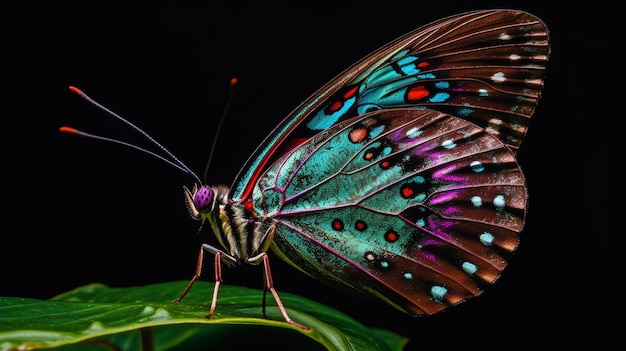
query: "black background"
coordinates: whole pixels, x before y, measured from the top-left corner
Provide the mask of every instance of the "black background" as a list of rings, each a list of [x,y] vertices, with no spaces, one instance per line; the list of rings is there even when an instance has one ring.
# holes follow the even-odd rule
[[[5,172],[14,174],[5,198],[7,217],[1,240],[0,296],[47,298],[93,281],[121,287],[189,279],[194,271],[199,242],[216,242],[208,230],[196,236],[197,222],[190,220],[183,203],[182,185],[191,185],[194,179],[155,159],[122,147],[57,132],[62,124],[144,145],[141,137],[70,92],[66,86],[74,84],[105,105],[136,123],[182,159],[190,168],[202,174],[220,115],[227,100],[229,79],[235,75],[239,80],[236,98],[219,137],[208,182],[228,185],[257,144],[299,103],[350,64],[389,41],[430,21],[465,11],[486,8],[519,8],[536,14],[545,21],[551,31],[552,51],[544,93],[518,156],[527,178],[530,206],[521,245],[502,278],[482,296],[440,314],[422,318],[409,318],[383,306],[358,300],[313,281],[273,256],[272,265],[277,290],[297,293],[338,308],[370,325],[392,330],[412,338],[408,349],[497,346],[510,349],[522,342],[540,344],[546,335],[564,347],[589,336],[599,345],[622,330],[622,229],[617,220],[624,212],[623,112],[616,107],[623,96],[623,32],[618,10],[596,2],[566,8],[528,1],[490,2],[480,1],[469,4],[385,2],[374,7],[339,5],[278,6],[254,5],[212,6],[154,5],[141,8],[53,3],[17,11],[12,32],[14,140],[7,139]],[[260,267],[243,267],[225,270],[225,283],[261,288]],[[204,279],[213,279],[209,263]]]

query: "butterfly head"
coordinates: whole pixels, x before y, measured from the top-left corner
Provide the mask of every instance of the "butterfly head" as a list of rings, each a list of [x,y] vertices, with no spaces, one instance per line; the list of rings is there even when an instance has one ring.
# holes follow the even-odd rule
[[[192,218],[203,221],[210,218],[211,213],[215,209],[218,190],[206,185],[200,186],[195,183],[191,191],[186,187],[184,187],[185,201],[188,211]]]
[[[226,264],[235,264],[248,263],[255,264],[259,262],[260,254],[268,250],[273,236],[273,227],[268,226],[262,221],[256,219],[256,213],[252,212],[243,204],[229,200],[230,190],[226,185],[211,186],[194,184],[191,190],[184,186],[185,202],[191,217],[197,220],[201,220],[203,224],[207,221],[220,244],[225,250],[221,251]]]
[[[193,199],[194,207],[201,213],[209,211],[212,207],[214,195],[214,193],[210,187],[204,186],[198,189],[195,194]]]

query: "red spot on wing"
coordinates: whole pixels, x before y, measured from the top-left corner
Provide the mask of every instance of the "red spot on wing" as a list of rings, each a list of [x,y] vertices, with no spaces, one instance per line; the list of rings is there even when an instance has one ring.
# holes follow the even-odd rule
[[[343,103],[342,101],[336,101],[329,106],[329,111],[331,112],[335,112],[339,110],[342,107]]]
[[[334,219],[331,224],[333,229],[338,231],[342,231],[344,229],[344,225],[342,221],[338,219]]]
[[[429,66],[429,63],[427,62],[421,62],[419,63],[418,63],[417,67],[421,68]]]
[[[343,96],[346,99],[348,99],[352,97],[356,94],[357,91],[359,86],[358,85],[351,88],[344,93]]]
[[[367,225],[364,221],[360,220],[357,220],[355,223],[355,229],[361,232],[367,229]]]
[[[430,93],[425,87],[420,85],[421,86],[415,86],[409,89],[407,95],[407,99],[410,101],[417,101],[422,99],[430,95]]]
[[[343,107],[345,100],[349,99],[355,96],[358,91],[359,86],[357,85],[350,88],[344,92],[340,97],[344,100],[340,100],[336,101],[329,105],[328,110],[328,111],[332,113],[337,111],[341,109]]]
[[[362,141],[366,138],[367,134],[367,129],[363,128],[359,128],[352,130],[349,134],[349,138],[352,143],[357,143]]]
[[[392,230],[390,230],[385,233],[385,240],[389,242],[393,242],[397,241],[399,237],[398,233]]]
[[[402,197],[407,198],[411,197],[413,195],[414,191],[409,187],[405,187],[401,189],[402,195]]]

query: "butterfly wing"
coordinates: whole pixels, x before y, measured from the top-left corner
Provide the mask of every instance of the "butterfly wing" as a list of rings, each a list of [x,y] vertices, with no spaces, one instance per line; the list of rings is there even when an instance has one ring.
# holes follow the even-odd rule
[[[460,118],[432,110],[390,109],[366,114],[338,124],[318,134],[276,162],[262,174],[253,193],[254,209],[264,217],[272,217],[276,224],[273,249],[285,260],[318,280],[365,294],[374,295],[411,314],[432,314],[482,292],[481,286],[495,281],[506,264],[506,256],[516,248],[526,209],[526,193],[523,176],[512,151],[501,141],[481,128]]]
[[[549,53],[547,28],[536,16],[525,12],[512,10],[485,10],[456,15],[428,24],[382,47],[344,71],[306,100],[275,128],[248,160],[233,182],[231,197],[235,200],[247,200],[260,176],[277,158],[311,137],[349,118],[375,110],[403,107],[432,108],[466,119],[485,129],[489,133],[496,136],[512,149],[516,149],[525,133],[542,89],[544,72]]]

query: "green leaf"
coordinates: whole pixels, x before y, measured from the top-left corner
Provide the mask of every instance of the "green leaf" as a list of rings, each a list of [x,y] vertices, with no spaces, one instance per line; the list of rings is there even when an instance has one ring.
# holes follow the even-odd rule
[[[187,350],[226,347],[235,349],[240,345],[259,345],[270,344],[272,349],[280,349],[282,345],[290,349],[297,345],[298,350],[370,350],[393,351],[402,350],[408,340],[392,332],[366,327],[347,315],[305,298],[281,292],[281,298],[291,318],[311,329],[305,330],[286,323],[277,307],[273,305],[267,305],[267,318],[263,318],[261,304],[263,291],[226,285],[221,286],[216,311],[210,320],[206,318],[214,285],[203,281],[198,281],[181,303],[170,302],[183,291],[188,282],[178,281],[139,287],[111,288],[101,284],[90,284],[46,300],[9,297],[0,297],[0,350],[21,350],[56,347],[62,350],[86,350],[91,345],[94,350],[105,350],[103,346],[118,350],[140,350],[140,336],[146,336],[153,340],[155,350],[183,349]],[[273,302],[270,294],[267,299],[268,303]]]

